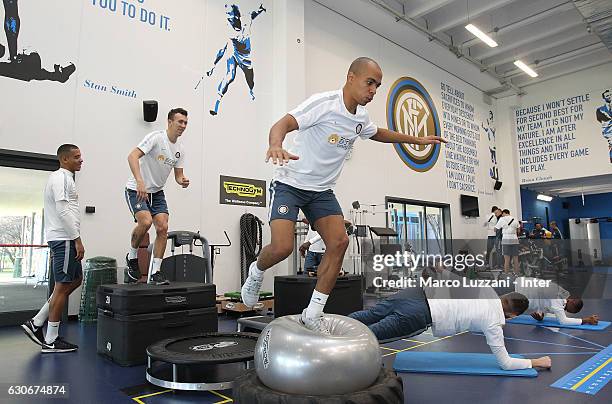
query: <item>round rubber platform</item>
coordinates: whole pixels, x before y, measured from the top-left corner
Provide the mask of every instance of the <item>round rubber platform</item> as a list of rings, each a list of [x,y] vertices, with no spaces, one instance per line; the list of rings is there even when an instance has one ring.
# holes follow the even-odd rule
[[[169,338],[162,340],[151,345],[147,348],[147,354],[151,360],[183,365],[188,364],[202,364],[206,365],[253,361],[256,342],[260,335],[252,333],[218,333],[214,332],[189,336]]]

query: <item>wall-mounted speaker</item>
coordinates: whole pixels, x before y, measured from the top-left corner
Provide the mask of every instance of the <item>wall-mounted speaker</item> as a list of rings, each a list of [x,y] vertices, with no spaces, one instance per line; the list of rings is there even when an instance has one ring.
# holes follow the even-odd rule
[[[156,121],[158,112],[158,105],[157,101],[153,100],[146,100],[144,101],[143,102],[143,111],[144,121],[148,122],[152,122]]]
[[[502,186],[502,182],[498,180],[496,180],[494,186],[494,190],[500,190]]]
[[[562,208],[565,209],[569,209],[570,207],[570,203],[568,202],[562,202]]]

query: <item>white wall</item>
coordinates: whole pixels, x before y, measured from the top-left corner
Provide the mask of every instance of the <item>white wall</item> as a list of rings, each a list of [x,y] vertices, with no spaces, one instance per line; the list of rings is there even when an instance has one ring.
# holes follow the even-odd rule
[[[255,72],[255,100],[251,102],[243,73],[239,67],[216,117],[208,112],[214,102],[219,81],[225,74],[225,58],[219,62],[212,77],[203,77],[196,90],[195,85],[211,66],[217,52],[229,38],[223,2],[185,0],[179,9],[162,0],[127,1],[169,17],[169,31],[143,23],[121,14],[121,1],[115,13],[88,2],[67,0],[58,5],[20,3],[20,48],[27,46],[40,53],[45,67],[52,70],[55,63],[75,62],[77,69],[66,83],[43,81],[26,82],[0,76],[4,95],[0,103],[0,142],[3,148],[53,154],[60,143],[73,142],[81,147],[85,163],[77,178],[82,212],[87,204],[97,206],[95,215],[83,215],[82,228],[87,257],[102,255],[114,257],[122,264],[133,224],[123,198],[123,188],[128,175],[127,154],[148,131],[165,127],[165,115],[171,107],[181,106],[189,110],[189,126],[182,139],[186,150],[185,172],[192,184],[185,191],[169,180],[166,191],[171,213],[170,229],[200,231],[212,242],[224,242],[223,231],[228,231],[233,245],[216,258],[215,279],[219,293],[240,287],[239,248],[239,217],[248,211],[266,221],[267,209],[219,204],[219,175],[271,180],[272,166],[264,163],[269,128],[277,119],[312,93],[342,87],[349,63],[357,56],[368,55],[379,61],[385,75],[376,99],[367,107],[374,122],[386,128],[386,97],[392,83],[399,77],[410,76],[421,82],[429,91],[442,122],[441,81],[463,92],[467,101],[475,106],[476,122],[481,123],[495,106],[484,104],[482,92],[369,31],[308,0],[264,0],[266,11],[253,22],[251,37],[253,67]],[[346,215],[353,200],[383,204],[385,195],[451,204],[453,238],[484,238],[482,219],[464,219],[459,212],[459,191],[447,189],[444,148],[434,168],[422,174],[411,170],[401,161],[392,146],[371,142],[357,142],[352,158],[347,163],[336,192]],[[508,204],[518,200],[518,189],[512,185],[513,167],[510,154],[498,154],[500,173],[504,186],[500,192],[493,192],[493,181],[488,176],[488,145],[482,129],[478,152],[481,163],[477,169],[476,192],[483,217],[492,204]],[[508,117],[504,118],[504,107],[497,106],[498,151],[509,140]],[[159,114],[156,123],[142,122],[142,101],[146,98],[159,101]],[[258,8],[260,1],[246,0],[237,2],[244,15]],[[112,85],[135,91],[136,98],[113,94],[108,91]],[[275,274],[289,273],[289,261],[271,270]],[[106,92],[85,87],[87,81],[107,86]],[[368,224],[384,224],[384,214],[368,218]],[[264,289],[272,289],[273,276],[267,276]],[[269,227],[264,225],[264,244],[269,240]],[[58,20],[65,22],[60,26],[48,22]]]
[[[544,81],[525,88],[526,92],[519,100],[512,117],[514,148],[524,155],[518,155],[517,169],[521,184],[526,184],[586,177],[598,175],[612,174],[612,164],[609,157],[608,142],[602,135],[602,124],[596,120],[596,110],[604,104],[601,94],[605,90],[612,89],[612,63],[599,66],[559,78]],[[550,153],[539,146],[530,146],[528,142],[545,141],[549,141]],[[527,121],[533,119],[531,131],[520,119]],[[520,136],[537,133],[538,137],[526,139]],[[529,158],[521,164],[521,157]],[[535,109],[542,111],[529,113]],[[542,128],[536,128],[540,123]]]
[[[186,149],[185,174],[192,180],[188,189],[180,189],[170,177],[165,188],[170,210],[170,229],[199,231],[212,242],[224,243],[223,230],[227,231],[234,245],[217,256],[215,278],[219,293],[240,287],[239,236],[239,217],[248,210],[265,221],[268,209],[219,205],[219,175],[225,175],[270,180],[272,168],[264,162],[269,127],[288,106],[303,98],[303,6],[301,1],[264,1],[266,10],[253,21],[251,33],[252,60],[255,73],[255,101],[250,99],[244,75],[240,67],[222,102],[218,116],[211,116],[208,112],[215,100],[218,84],[226,73],[226,61],[232,53],[231,43],[211,78],[204,76],[196,90],[196,83],[211,67],[218,50],[226,44],[230,35],[223,2],[186,0],[177,8],[162,0],[127,0],[128,4],[170,17],[168,29],[152,26],[123,14],[121,1],[115,11],[101,8],[98,3],[72,0],[56,4],[33,5],[27,2],[20,5],[21,28],[18,48],[28,48],[41,54],[43,68],[53,71],[53,64],[75,63],[76,71],[66,83],[47,81],[24,81],[0,76],[4,96],[0,102],[0,143],[2,148],[52,154],[61,143],[75,143],[81,148],[84,159],[83,170],[76,176],[82,212],[82,231],[87,257],[101,255],[115,257],[122,265],[133,224],[122,193],[129,173],[126,156],[149,131],[165,128],[167,110],[180,105],[189,111],[189,126],[181,139]],[[145,123],[142,118],[142,100],[153,99],[160,103],[157,122]],[[261,1],[236,1],[244,18],[258,8]],[[134,97],[112,94],[111,85],[133,91]],[[84,215],[86,205],[96,205],[96,214]],[[269,276],[264,287],[270,289],[274,279]],[[269,239],[267,224],[264,228],[264,243]],[[279,266],[282,273],[288,272],[286,264]],[[88,83],[100,85],[93,90]]]
[[[268,11],[262,14],[254,21],[252,30],[253,66],[255,73],[255,103],[248,96],[248,88],[240,69],[222,102],[219,115],[213,117],[207,112],[215,99],[218,82],[225,71],[224,62],[219,62],[214,79],[204,80],[204,138],[202,164],[205,187],[201,196],[201,206],[203,210],[202,231],[211,242],[224,242],[223,230],[227,230],[232,242],[232,247],[224,249],[217,258],[214,277],[218,291],[240,290],[240,246],[239,217],[246,212],[251,213],[263,220],[264,245],[269,242],[269,227],[267,223],[267,208],[219,205],[219,175],[225,175],[266,180],[268,185],[272,175],[272,166],[264,162],[268,144],[267,139],[270,126],[287,111],[287,104],[303,97],[303,15],[302,1],[285,1],[263,2]],[[204,36],[207,42],[205,60],[205,70],[211,65],[218,50],[226,41],[218,32],[225,32],[223,8],[224,2],[211,1],[208,5]],[[288,274],[288,261],[270,269],[264,281],[263,290],[272,290],[274,274]],[[256,9],[260,5],[259,0],[238,3],[244,12]]]
[[[371,119],[380,126],[387,127],[386,116],[386,99],[392,84],[399,78],[405,76],[413,77],[424,85],[433,99],[442,124],[442,111],[440,85],[442,81],[465,93],[465,100],[475,106],[476,122],[481,123],[492,107],[484,103],[482,92],[341,16],[311,1],[306,1],[306,94],[340,88],[344,83],[346,72],[352,60],[359,56],[367,56],[377,60],[383,71],[383,82],[374,100],[368,107]],[[352,201],[357,200],[383,204],[385,196],[390,196],[451,204],[452,238],[484,238],[483,219],[469,219],[460,216],[459,195],[463,193],[479,196],[481,218],[485,216],[492,204],[499,204],[503,194],[516,194],[516,188],[504,186],[500,192],[493,191],[493,181],[487,175],[489,157],[487,137],[481,128],[478,149],[480,165],[477,169],[477,193],[472,193],[447,189],[444,147],[435,166],[428,172],[416,172],[407,167],[400,159],[392,146],[369,141],[356,143],[352,158],[346,164],[336,190],[337,195],[346,216]],[[377,215],[368,219],[369,224],[384,224],[385,215]],[[498,156],[501,161],[510,158],[503,154]]]
[[[542,81],[524,88],[525,94],[521,96],[512,96],[497,100],[497,107],[499,113],[498,130],[505,136],[498,136],[498,147],[513,158],[503,160],[501,170],[503,170],[504,188],[509,186],[520,190],[521,180],[516,130],[516,121],[515,110],[543,103],[549,101],[565,98],[577,94],[592,93],[595,99],[590,104],[591,108],[585,111],[585,121],[578,124],[576,134],[577,139],[575,148],[593,145],[592,150],[598,157],[589,156],[585,161],[573,160],[565,160],[558,164],[548,165],[540,177],[553,177],[546,181],[561,179],[578,178],[612,172],[612,164],[606,164],[607,150],[601,136],[600,126],[592,120],[595,116],[593,105],[598,106],[602,96],[595,89],[612,87],[612,64],[607,64],[588,69],[563,77]],[[520,191],[515,193],[506,194],[502,205],[516,210],[516,217],[522,217],[522,210],[520,200]],[[530,183],[541,181],[529,179]],[[535,177],[523,174],[524,178]]]

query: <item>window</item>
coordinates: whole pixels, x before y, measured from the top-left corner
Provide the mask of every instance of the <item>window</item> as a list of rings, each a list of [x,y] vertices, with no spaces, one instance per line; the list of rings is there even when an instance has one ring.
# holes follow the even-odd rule
[[[0,149],[0,311],[1,317],[0,326],[20,323],[34,314],[48,298],[48,264],[49,252],[44,237],[43,192],[50,171],[56,170],[59,166],[56,157],[24,152],[4,150]]]
[[[398,234],[398,242],[415,252],[423,252],[427,254],[444,254],[451,250],[450,205],[431,202],[408,200],[400,198],[386,197],[387,221],[387,226],[395,230]]]

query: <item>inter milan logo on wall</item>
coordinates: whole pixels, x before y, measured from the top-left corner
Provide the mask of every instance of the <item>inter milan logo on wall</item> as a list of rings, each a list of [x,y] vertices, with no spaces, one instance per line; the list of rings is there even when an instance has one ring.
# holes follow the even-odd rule
[[[389,129],[402,133],[419,137],[440,135],[440,125],[435,106],[429,94],[421,83],[412,78],[402,77],[393,84],[388,95],[387,106],[387,124]],[[416,171],[423,172],[430,170],[435,164],[440,153],[440,144],[419,145],[411,144],[395,144],[394,146],[401,159],[407,166]]]

